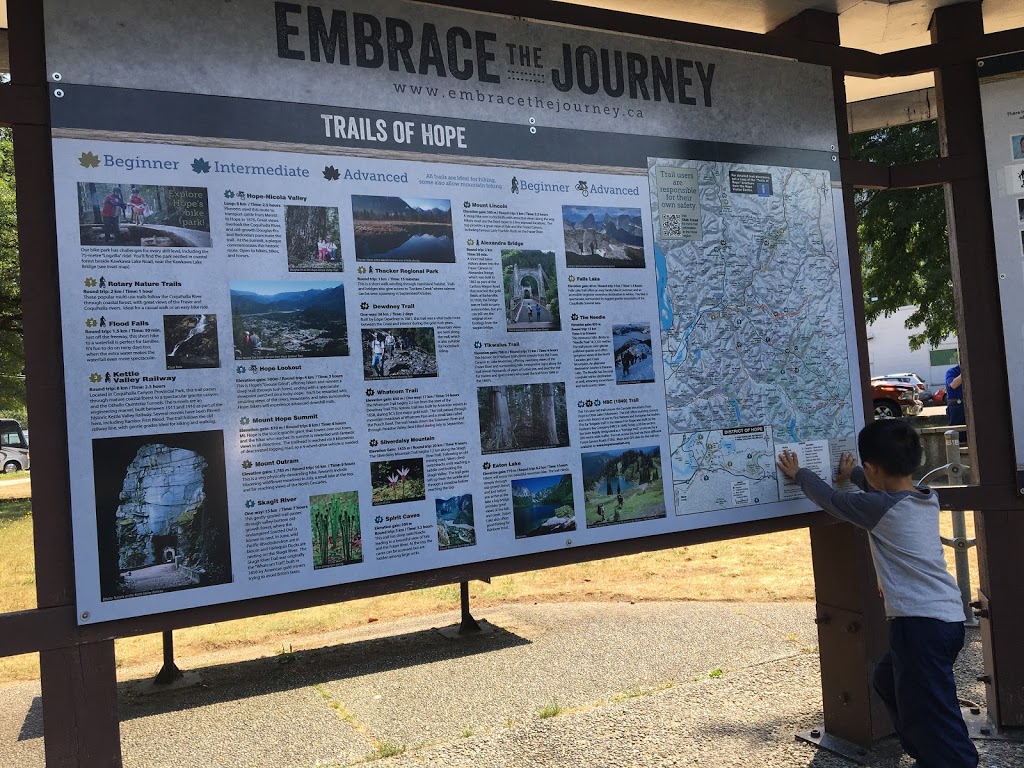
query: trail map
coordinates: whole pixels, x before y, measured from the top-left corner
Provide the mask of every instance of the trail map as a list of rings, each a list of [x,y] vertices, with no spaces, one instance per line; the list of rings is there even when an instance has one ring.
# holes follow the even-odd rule
[[[755,427],[703,431],[687,434],[671,435],[670,440],[677,514],[682,514],[757,504],[779,499],[773,447],[770,427]]]
[[[662,352],[678,514],[682,514],[779,500],[773,482],[749,493],[737,479],[745,476],[736,467],[746,463],[745,449],[732,458],[722,430],[766,426],[761,436],[772,455],[776,444],[828,439],[836,450],[849,447],[855,430],[831,181],[826,171],[694,161],[653,160],[651,164]],[[713,451],[699,444],[701,434],[717,448]],[[746,482],[756,482],[758,472],[752,471]]]

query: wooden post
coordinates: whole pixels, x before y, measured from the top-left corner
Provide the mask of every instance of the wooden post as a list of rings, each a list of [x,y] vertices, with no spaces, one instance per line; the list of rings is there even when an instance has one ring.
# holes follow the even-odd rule
[[[22,283],[26,377],[28,384],[28,407],[32,420],[32,450],[38,467],[45,467],[45,475],[33,479],[33,522],[38,607],[45,608],[74,605],[74,580],[61,327],[58,281],[51,142],[49,126],[13,124]],[[45,751],[47,766],[121,766],[119,727],[116,708],[116,677],[113,640],[42,652],[40,660]],[[12,0],[8,4],[11,44],[12,82],[37,90],[45,104],[47,81],[45,66],[42,4],[34,0]]]
[[[825,736],[849,742],[865,751],[873,742],[894,732],[883,704],[873,690],[871,682],[874,666],[888,648],[884,606],[878,594],[866,533],[848,523],[811,525],[810,532],[814,573]],[[865,393],[869,392],[867,348],[860,266],[852,183],[843,182],[843,192],[854,310],[862,377],[860,384]],[[806,10],[773,30],[772,34],[810,42],[839,45],[838,16],[822,11]],[[851,159],[844,75],[842,68],[834,67],[832,72],[838,145],[821,149],[834,151],[841,160]],[[871,398],[866,393],[865,402],[870,404]]]
[[[1010,404],[989,190],[977,66],[973,62],[942,66],[935,71],[938,114],[942,156],[965,159],[960,165],[971,170],[945,185],[952,277],[956,301],[961,365],[964,371],[968,430],[978,484],[985,486],[1015,484],[1015,463],[1009,419]],[[984,649],[987,704],[990,718],[999,727],[1024,727],[1024,659],[1019,652],[1024,645],[1024,584],[1019,561],[1024,547],[1024,508],[976,511],[975,520],[980,572],[980,615]],[[933,44],[979,40],[984,33],[981,2],[969,2],[935,10],[930,28]]]

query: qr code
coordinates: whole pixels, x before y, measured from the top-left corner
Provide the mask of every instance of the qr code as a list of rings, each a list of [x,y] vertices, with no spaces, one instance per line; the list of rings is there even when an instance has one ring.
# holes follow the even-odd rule
[[[682,227],[683,218],[682,214],[663,214],[661,216],[661,231],[662,237],[667,239],[676,238],[683,238]]]

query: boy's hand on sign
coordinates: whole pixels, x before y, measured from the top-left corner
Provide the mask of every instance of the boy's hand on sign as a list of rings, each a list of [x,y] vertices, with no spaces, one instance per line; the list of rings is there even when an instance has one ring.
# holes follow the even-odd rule
[[[856,459],[852,453],[844,452],[841,456],[839,466],[834,478],[834,482],[849,482],[853,471],[857,465]]]
[[[777,466],[788,478],[792,480],[800,469],[799,460],[797,454],[785,449],[778,455]]]

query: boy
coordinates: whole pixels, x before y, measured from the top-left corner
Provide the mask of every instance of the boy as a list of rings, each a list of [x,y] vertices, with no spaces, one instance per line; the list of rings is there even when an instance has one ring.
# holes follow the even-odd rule
[[[796,455],[787,450],[778,456],[778,469],[797,482],[808,497],[832,515],[868,530],[871,553],[889,622],[889,651],[875,668],[873,686],[886,705],[904,749],[923,768],[976,768],[979,755],[970,739],[960,711],[952,667],[964,641],[964,616],[959,589],[947,569],[939,536],[939,503],[932,489],[914,486],[911,475],[921,461],[920,437],[907,422],[899,419],[884,419],[869,424],[861,431],[857,442],[864,468],[858,467],[852,454],[843,453],[835,481],[853,481],[863,492],[837,492],[808,469],[801,469]]]

